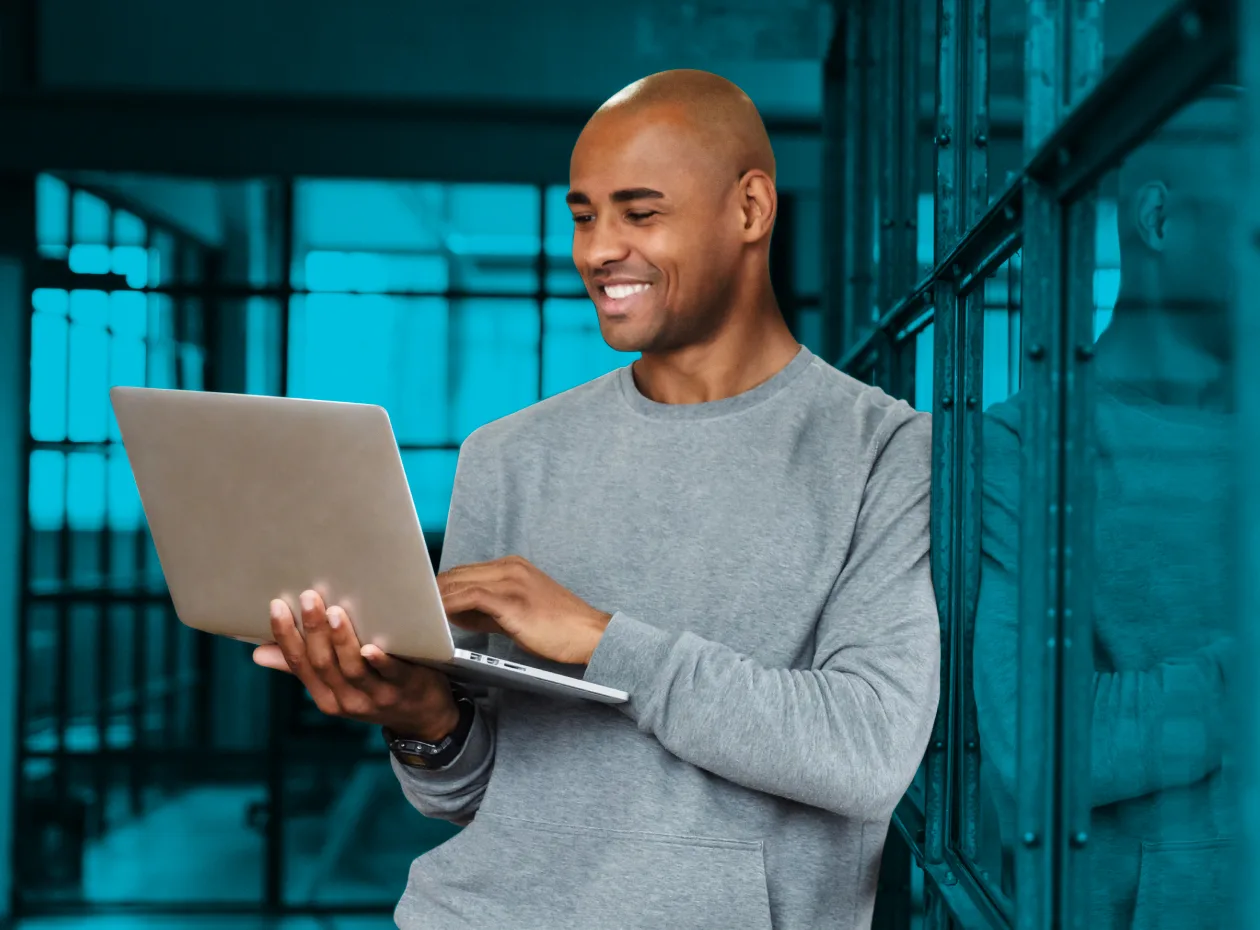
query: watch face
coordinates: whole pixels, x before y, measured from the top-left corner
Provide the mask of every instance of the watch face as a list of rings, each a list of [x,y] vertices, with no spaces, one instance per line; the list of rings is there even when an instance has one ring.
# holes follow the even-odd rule
[[[408,766],[422,768],[428,767],[428,759],[422,755],[399,751],[394,753],[401,763]]]

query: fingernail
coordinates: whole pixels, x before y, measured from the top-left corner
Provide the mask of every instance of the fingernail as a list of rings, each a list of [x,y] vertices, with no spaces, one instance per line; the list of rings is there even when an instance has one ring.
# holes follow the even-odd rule
[[[270,605],[270,613],[271,619],[277,621],[281,620],[283,616],[283,612],[281,602],[273,600]]]
[[[330,627],[335,630],[340,626],[341,620],[341,615],[340,608],[334,607],[327,610],[327,619]]]
[[[315,603],[314,594],[310,592],[304,592],[300,597],[301,608],[305,611],[312,611],[315,607]]]

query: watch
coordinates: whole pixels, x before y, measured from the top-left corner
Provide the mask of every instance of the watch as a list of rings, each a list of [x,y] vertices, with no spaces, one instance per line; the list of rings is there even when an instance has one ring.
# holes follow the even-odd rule
[[[382,735],[393,756],[402,764],[409,767],[427,770],[436,770],[446,767],[458,757],[470,733],[475,716],[476,707],[470,694],[453,682],[451,687],[459,712],[459,720],[453,731],[436,743],[417,739],[400,737],[387,728],[382,728]]]

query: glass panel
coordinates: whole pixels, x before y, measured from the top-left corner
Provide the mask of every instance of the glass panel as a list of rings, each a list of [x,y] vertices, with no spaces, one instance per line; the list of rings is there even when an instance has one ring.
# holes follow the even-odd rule
[[[995,403],[1003,401],[1019,389],[1021,370],[1020,333],[1022,289],[1022,252],[1017,252],[984,282],[983,383],[982,407],[986,410]]]
[[[31,437],[38,441],[62,441],[66,438],[67,418],[67,397],[69,325],[64,317],[37,311],[31,318],[31,368],[30,397]]]
[[[434,848],[459,831],[449,822],[426,818],[411,807],[400,790],[376,730],[363,733],[341,760],[289,766],[286,776],[285,869],[284,882],[286,903],[295,906],[395,905],[413,859]]]
[[[246,303],[246,393],[280,395],[284,389],[280,382],[280,368],[282,316],[283,310],[279,301],[262,298],[249,298]]]
[[[1069,438],[1088,446],[1093,467],[1089,482],[1068,485],[1087,494],[1092,521],[1088,567],[1071,580],[1089,591],[1093,614],[1092,679],[1088,695],[1077,695],[1090,719],[1092,767],[1084,776],[1093,806],[1086,866],[1092,884],[1090,926],[1226,926],[1235,851],[1228,839],[1239,820],[1239,799],[1228,758],[1238,736],[1229,727],[1236,612],[1230,593],[1234,588],[1235,430],[1233,400],[1234,357],[1228,308],[1235,292],[1234,251],[1228,244],[1240,182],[1235,145],[1239,114],[1235,99],[1205,97],[1191,103],[1137,149],[1098,188],[1097,233],[1086,267],[1070,268],[1068,280],[1092,280],[1096,333],[1089,434]],[[986,414],[984,566],[975,635],[975,689],[992,817],[1007,857],[1014,844],[1018,599],[1016,591],[1021,505],[1019,454],[1033,411],[1022,392],[992,406]]]
[[[793,283],[798,297],[817,297],[821,291],[823,242],[821,224],[821,199],[815,191],[795,194],[792,215],[794,224],[793,237]]]
[[[568,185],[555,185],[547,187],[545,209],[546,237],[545,246],[547,256],[557,258],[571,258],[574,223],[571,211],[565,200],[568,192]]]
[[[822,312],[818,307],[798,308],[796,326],[797,330],[796,335],[797,341],[804,345],[817,355],[822,354]]]
[[[1105,69],[1110,70],[1150,28],[1176,5],[1176,0],[1147,0],[1136,2],[1113,2],[1103,5],[1103,44]]]
[[[127,211],[119,209],[114,211],[113,218],[113,241],[116,246],[144,246],[147,232],[145,223],[134,215]]]
[[[1023,163],[1023,118],[1025,91],[1025,46],[1027,34],[1027,4],[1022,0],[991,0],[989,7],[990,25],[989,63],[990,73],[988,168],[988,188],[991,201],[1001,194],[1014,179]]]
[[[450,404],[448,366],[450,338],[447,301],[443,298],[403,298],[368,295],[320,295],[293,298],[290,316],[288,393],[293,396],[376,404],[386,407],[398,441],[403,444],[439,444],[453,442],[449,411]],[[334,366],[326,363],[332,356],[339,360]]]
[[[69,330],[69,402],[68,437],[71,441],[86,442],[104,441],[108,432],[109,338],[103,326],[71,323]],[[74,301],[72,293],[71,305],[73,314]]]
[[[408,483],[411,490],[420,524],[426,533],[444,532],[446,525],[458,454],[457,450],[426,449],[422,450],[403,450],[401,454]]]
[[[99,198],[85,191],[76,190],[73,195],[73,211],[72,244],[105,244],[109,241],[110,227],[110,208]]]
[[[1022,396],[1017,393],[1020,382],[1020,253],[1016,253],[983,283],[981,311],[983,315],[982,406],[986,412],[982,426],[981,586],[976,618],[964,631],[968,637],[962,658],[966,673],[972,676],[975,701],[963,700],[964,713],[978,717],[979,749],[965,756],[958,776],[963,782],[963,817],[975,829],[962,850],[978,877],[1009,914],[1015,884],[1009,841],[1013,828],[1013,785],[1006,780],[1015,752],[1014,716],[1017,699],[1015,670],[993,659],[999,641],[1005,651],[1011,644],[994,630],[1009,632],[1018,617],[1018,545],[1013,535],[1018,531],[1019,430]],[[1012,657],[1003,652],[1003,662]]]
[[[105,458],[103,452],[72,452],[68,457],[68,472],[66,490],[68,524],[72,530],[100,530],[104,524],[106,479]]]
[[[914,182],[918,192],[918,206],[916,222],[916,235],[917,280],[921,280],[934,266],[935,221],[933,210],[936,172],[935,160],[937,61],[936,0],[922,0],[918,4],[919,37],[917,82],[918,114],[916,139],[914,148],[915,168]]]
[[[446,219],[446,186],[438,183],[408,183],[377,181],[305,180],[296,181],[294,188],[294,284],[304,287],[305,255],[312,250],[392,253],[397,252],[441,253]]]
[[[543,392],[545,396],[556,394],[631,363],[640,353],[618,352],[607,345],[601,334],[596,311],[589,299],[569,300],[554,299],[546,301],[544,308],[545,320],[543,354],[544,375]]]
[[[38,176],[36,190],[36,233],[40,254],[48,257],[65,258],[68,240],[69,194],[67,186],[57,178],[46,174]]]
[[[33,530],[53,531],[60,529],[65,518],[66,475],[65,453],[48,450],[38,450],[31,453],[29,465],[29,486],[28,501],[30,524]]]
[[[125,450],[120,446],[114,446],[109,449],[108,458],[108,517],[110,529],[117,531],[128,531],[140,529],[145,523],[140,499],[133,475]]]
[[[539,400],[539,337],[538,304],[528,300],[469,299],[452,303],[453,322],[452,361],[456,389],[452,400],[453,438],[458,443],[479,426],[523,408]]]
[[[486,184],[451,184],[448,190],[446,247],[453,255],[531,258],[540,252],[539,231],[540,192],[533,186]]]
[[[932,413],[934,376],[935,340],[934,323],[928,323],[924,329],[914,336],[914,381],[913,406],[918,410]]]

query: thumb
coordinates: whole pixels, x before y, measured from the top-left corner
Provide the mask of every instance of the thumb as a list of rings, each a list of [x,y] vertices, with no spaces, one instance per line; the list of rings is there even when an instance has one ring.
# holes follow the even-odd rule
[[[287,672],[291,671],[279,646],[275,644],[268,644],[257,647],[252,653],[253,661],[260,666],[279,671]]]

